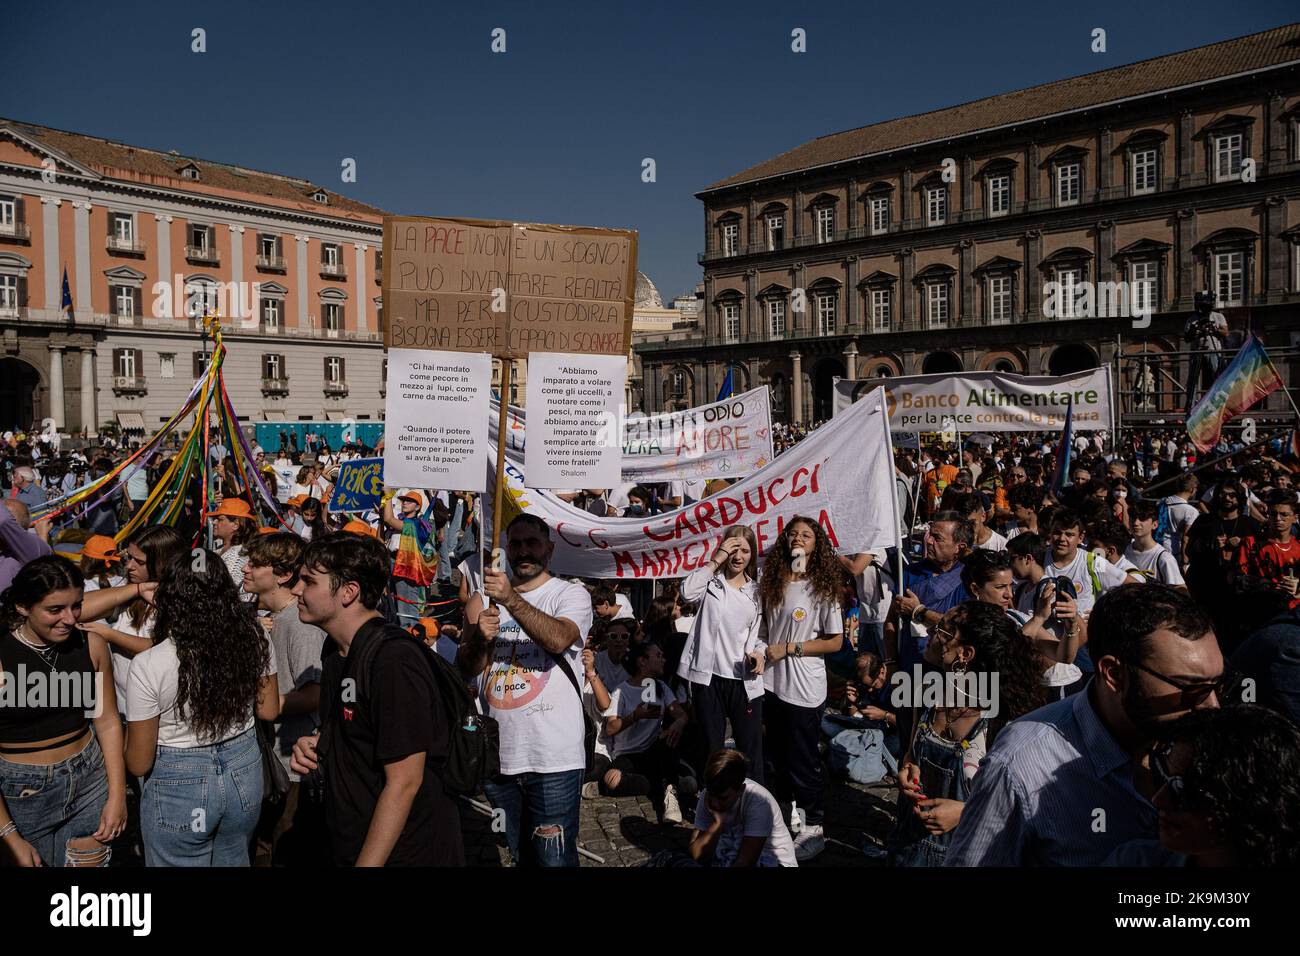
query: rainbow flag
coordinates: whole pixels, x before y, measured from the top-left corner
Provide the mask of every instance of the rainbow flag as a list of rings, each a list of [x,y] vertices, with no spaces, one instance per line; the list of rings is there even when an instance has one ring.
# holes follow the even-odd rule
[[[1205,395],[1190,410],[1187,420],[1187,431],[1192,442],[1202,452],[1208,451],[1219,442],[1223,425],[1230,418],[1245,411],[1274,391],[1284,386],[1261,341],[1251,333],[1233,361],[1221,372]]]

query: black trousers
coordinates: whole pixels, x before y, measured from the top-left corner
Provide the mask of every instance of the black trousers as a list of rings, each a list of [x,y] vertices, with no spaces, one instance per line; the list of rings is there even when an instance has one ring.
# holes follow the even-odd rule
[[[805,825],[820,825],[823,821],[825,781],[824,768],[818,750],[822,707],[804,707],[784,702],[771,693],[766,693],[764,703],[767,749],[774,771],[770,789],[779,800],[793,800],[801,812]]]
[[[759,784],[764,782],[763,725],[764,697],[748,700],[744,681],[713,675],[709,685],[691,683],[693,709],[706,747],[706,758],[724,747],[726,732],[726,722],[730,720],[736,748],[747,757],[750,763],[749,777]]]
[[[663,739],[655,741],[648,750],[635,753],[617,755],[612,762],[612,768],[621,771],[621,778],[617,787],[609,790],[610,795],[618,797],[629,796],[649,796],[656,810],[662,812],[665,785],[677,783],[678,751],[668,746]]]

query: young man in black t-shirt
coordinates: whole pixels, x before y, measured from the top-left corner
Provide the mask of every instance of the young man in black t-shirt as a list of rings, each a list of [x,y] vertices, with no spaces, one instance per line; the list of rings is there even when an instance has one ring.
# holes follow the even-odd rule
[[[377,866],[391,865],[464,866],[464,849],[456,800],[443,786],[439,774],[447,758],[450,733],[446,711],[424,648],[413,638],[386,622],[376,609],[391,573],[389,553],[377,539],[339,532],[310,542],[294,592],[302,621],[323,628],[340,649],[324,661],[321,688],[321,733],[298,740],[290,766],[305,777],[319,768],[324,781],[326,818],[336,865]],[[358,663],[369,671],[364,676],[355,671]]]

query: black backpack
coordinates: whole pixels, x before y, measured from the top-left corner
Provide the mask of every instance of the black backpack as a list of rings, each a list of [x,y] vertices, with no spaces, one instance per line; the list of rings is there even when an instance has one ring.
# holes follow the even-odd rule
[[[390,641],[407,640],[418,646],[429,665],[448,720],[449,732],[448,758],[438,774],[444,786],[451,794],[472,796],[479,792],[482,781],[500,773],[500,746],[498,722],[494,718],[478,713],[473,696],[458,669],[410,633],[390,624],[382,624],[382,633],[364,644],[356,661],[352,662],[357,674],[357,699],[369,699],[368,688],[373,660],[383,645]]]

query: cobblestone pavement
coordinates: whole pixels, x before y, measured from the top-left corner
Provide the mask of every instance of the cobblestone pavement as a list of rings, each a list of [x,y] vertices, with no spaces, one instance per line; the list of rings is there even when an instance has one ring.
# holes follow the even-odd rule
[[[625,867],[638,865],[652,854],[665,849],[686,850],[692,829],[689,819],[694,807],[682,807],[688,821],[680,825],[659,824],[648,797],[600,798],[582,800],[579,837],[580,847],[604,859],[602,863],[583,857],[581,866]],[[827,849],[807,866],[883,866],[883,862],[869,859],[859,850],[865,839],[879,847],[893,824],[896,790],[891,782],[867,786],[829,780],[825,820]],[[510,866],[504,835],[492,833],[489,817],[462,802],[462,828],[466,843],[466,858],[469,866]]]

